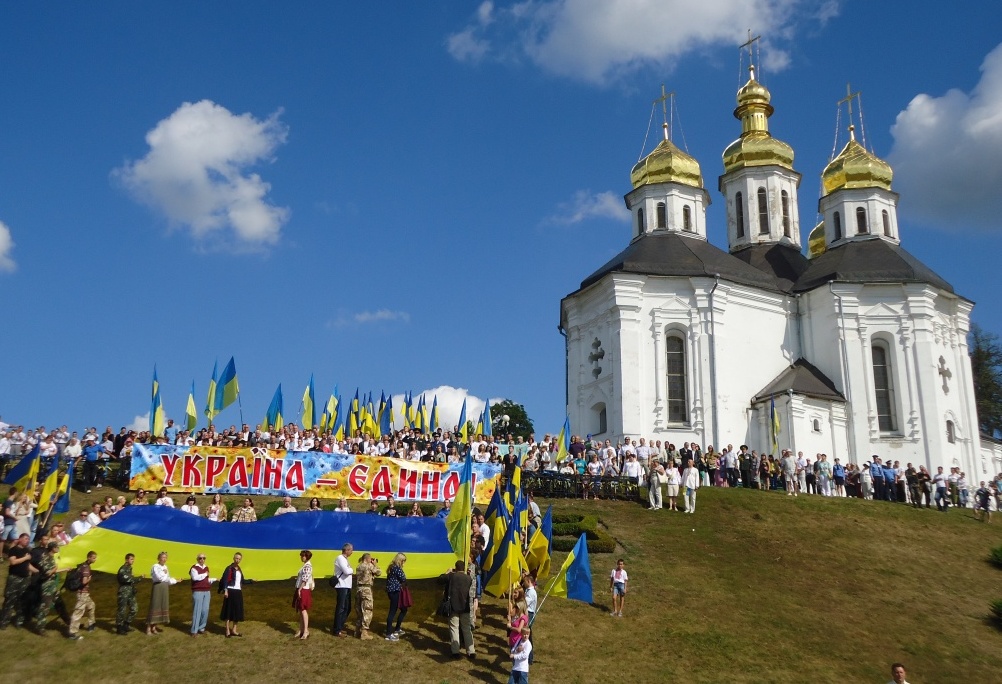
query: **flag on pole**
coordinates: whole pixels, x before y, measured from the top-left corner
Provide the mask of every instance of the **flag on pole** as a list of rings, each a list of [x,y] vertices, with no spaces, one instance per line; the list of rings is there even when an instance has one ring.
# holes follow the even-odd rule
[[[429,428],[432,432],[439,428],[439,417],[437,401],[437,396],[435,394],[429,420]]]
[[[469,443],[469,435],[467,415],[467,399],[464,397],[458,424],[458,429],[460,437],[460,441],[463,443]]]
[[[518,535],[518,526],[513,515],[512,523],[508,525],[502,538],[500,539],[493,557],[492,565],[485,576],[483,590],[496,597],[509,593],[513,584],[521,580],[521,571],[528,568],[524,557],[521,552],[520,541]]]
[[[234,358],[232,356],[218,379],[216,389],[216,406],[220,412],[237,400],[239,395],[239,387]]]
[[[215,417],[221,411],[221,407],[217,406],[217,402],[218,362],[214,362],[214,366],[211,378],[209,383],[208,390],[206,407],[204,412],[210,424]]]
[[[68,513],[70,509],[70,494],[74,479],[74,470],[71,466],[67,473],[61,479],[59,486],[57,495],[58,497],[53,508],[53,513],[60,514]]]
[[[482,435],[489,436],[493,435],[492,426],[492,419],[489,400],[486,400],[483,415],[483,428]]]
[[[561,462],[569,458],[570,432],[569,417],[565,417],[565,422],[557,438],[558,450],[556,458],[556,462]]]
[[[490,534],[481,558],[481,568],[487,568],[491,567],[495,553],[511,519],[511,513],[505,503],[499,487],[495,489],[485,514],[485,523],[488,527]]]
[[[267,411],[264,422],[262,426],[262,431],[269,431],[280,432],[284,426],[283,407],[283,397],[281,384],[279,384]]]
[[[3,484],[9,485],[16,488],[21,492],[33,492],[34,487],[40,466],[40,442],[12,468],[7,473],[3,480]]]
[[[333,431],[337,408],[337,384],[329,397],[322,413],[320,427],[322,432]]]
[[[165,416],[159,389],[159,384],[156,378],[156,372],[155,370],[153,384],[154,388],[149,420],[150,428],[150,434],[155,437],[163,436],[165,423]]]
[[[316,423],[316,409],[314,395],[314,377],[311,373],[311,378],[303,396],[302,403],[302,416],[301,420],[303,429],[312,430]]]
[[[468,559],[469,553],[473,498],[472,485],[472,456],[468,453],[461,471],[458,488],[448,515],[445,520],[449,541],[457,557],[465,563]]]
[[[770,400],[770,423],[773,451],[775,452],[778,448],[778,439],[781,428],[780,417],[775,405],[774,396]]]
[[[393,414],[392,395],[386,401],[385,405],[382,409],[380,417],[380,431],[382,435],[391,435],[393,430],[392,426],[394,417]]]
[[[58,494],[59,482],[59,457],[53,457],[48,471],[45,477],[37,502],[36,516],[40,516],[49,510]]]
[[[340,441],[345,438],[346,420],[347,414],[349,411],[349,407],[344,407],[344,406],[339,396],[337,402],[337,413],[334,419],[334,426],[333,431],[335,440]]]
[[[529,543],[529,547],[526,556],[530,572],[533,572],[537,580],[549,576],[552,551],[552,504],[547,509],[540,526],[534,533]]]
[[[592,579],[588,555],[586,534],[582,534],[561,567],[554,580],[551,591],[553,595],[582,601],[590,604],[593,600],[593,594]]]
[[[197,410],[194,395],[194,381],[192,381],[191,390],[187,402],[185,414],[186,416],[186,431],[192,433],[197,425]]]
[[[157,374],[157,369],[155,364],[152,385],[152,389],[151,400],[156,395],[159,390],[159,384]]]

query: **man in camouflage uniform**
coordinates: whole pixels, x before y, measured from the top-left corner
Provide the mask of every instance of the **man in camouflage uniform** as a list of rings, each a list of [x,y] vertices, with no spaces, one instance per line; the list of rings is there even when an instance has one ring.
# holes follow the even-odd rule
[[[39,588],[40,600],[34,615],[34,629],[40,635],[44,635],[48,616],[59,596],[60,582],[60,577],[57,571],[56,556],[59,550],[59,544],[55,541],[50,541],[45,548],[45,552],[38,561],[40,584]]]
[[[137,605],[135,583],[138,579],[133,574],[134,554],[129,553],[125,557],[125,562],[119,569],[117,573],[118,588],[117,601],[116,628],[117,633],[121,635],[127,634],[131,629],[131,624],[137,613]]]
[[[370,640],[374,638],[369,632],[369,627],[372,617],[373,602],[372,587],[374,577],[379,576],[381,572],[378,566],[378,561],[366,552],[362,557],[355,571],[355,585],[356,589],[358,617],[357,623],[359,639]]]
[[[16,626],[21,626],[24,618],[24,596],[31,582],[31,575],[37,572],[37,568],[30,563],[29,534],[21,534],[8,551],[9,572],[5,586],[3,606],[0,610],[0,629],[5,629],[10,623],[13,617]]]

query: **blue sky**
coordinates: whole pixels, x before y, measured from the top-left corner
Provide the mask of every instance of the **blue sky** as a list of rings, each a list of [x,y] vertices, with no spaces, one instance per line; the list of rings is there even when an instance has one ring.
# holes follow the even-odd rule
[[[745,81],[736,50],[749,28],[762,35],[761,78],[773,94],[772,133],[793,145],[799,172],[802,239],[815,223],[819,176],[833,149],[837,102],[848,82],[861,91],[867,144],[895,166],[903,245],[978,304],[973,317],[985,328],[1002,334],[996,258],[1002,244],[1002,47],[1002,7],[994,3],[889,3],[790,0],[447,2],[416,3],[108,3],[0,4],[0,294],[5,306],[0,417],[28,425],[128,425],[148,411],[151,372],[156,363],[167,413],[180,417],[192,379],[201,405],[213,363],[236,356],[245,420],[259,423],[278,383],[285,388],[286,419],[292,419],[312,372],[320,403],[336,382],[345,396],[357,387],[393,393],[440,388],[447,421],[464,397],[508,397],[525,404],[540,431],[558,431],[564,414],[563,338],[558,334],[559,300],[630,240],[622,202],[662,82],[677,93],[676,141],[699,160],[713,202],[708,218],[711,241],[726,248],[717,179],[722,151],[741,131],[732,114],[735,90]],[[236,423],[239,413],[230,408],[216,422]]]

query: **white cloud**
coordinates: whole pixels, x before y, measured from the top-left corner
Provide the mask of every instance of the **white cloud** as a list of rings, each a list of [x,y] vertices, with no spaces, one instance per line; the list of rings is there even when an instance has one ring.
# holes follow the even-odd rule
[[[895,171],[895,190],[902,194],[902,210],[930,222],[958,228],[1001,228],[998,218],[1002,211],[1002,165],[998,162],[1002,155],[1002,44],[987,55],[981,66],[981,79],[969,94],[954,88],[939,98],[924,93],[914,97],[905,110],[899,113],[891,130],[895,142],[888,158]]]
[[[272,205],[266,199],[271,186],[249,168],[261,162],[271,160],[274,150],[286,141],[287,129],[278,119],[280,111],[261,121],[248,113],[236,116],[224,107],[207,100],[194,103],[184,103],[145,136],[150,151],[142,158],[126,164],[113,172],[137,199],[162,212],[173,225],[187,228],[196,239],[202,240],[210,236],[219,239],[229,230],[241,246],[259,247],[276,243],[282,227],[288,217],[288,209]]]
[[[410,319],[410,313],[403,311],[396,311],[388,309],[380,309],[373,311],[363,311],[352,314],[342,314],[337,318],[328,322],[327,327],[343,327],[373,323],[390,322],[409,323]]]
[[[16,268],[16,264],[12,258],[11,253],[15,244],[12,239],[11,233],[8,227],[0,220],[0,272],[13,272]]]
[[[458,61],[477,61],[489,55],[497,59],[510,59],[512,52],[524,55],[546,71],[559,75],[596,83],[606,83],[625,72],[651,65],[670,67],[680,56],[709,47],[736,46],[746,39],[749,27],[762,36],[792,42],[798,25],[806,21],[824,23],[839,11],[837,0],[705,0],[695,3],[690,0],[542,0],[517,2],[501,9],[492,5],[486,13],[483,4],[466,27],[450,36],[447,42],[450,52]],[[771,70],[786,68],[790,62],[790,53],[775,45],[775,41],[762,47],[764,65]]]
[[[148,412],[143,415],[136,415],[131,423],[126,426],[127,429],[137,432],[142,432],[150,430],[150,413]]]
[[[485,400],[470,394],[467,389],[443,385],[438,387],[424,390],[413,394],[413,399],[416,406],[420,396],[424,395],[429,411],[437,395],[440,420],[439,425],[444,430],[451,430],[458,422],[464,398],[467,402],[467,419],[471,421],[476,425],[478,418],[483,411],[485,404]],[[403,424],[401,409],[404,404],[403,394],[392,396],[397,429]],[[503,401],[503,398],[490,398],[489,401],[493,404]]]
[[[570,201],[558,204],[557,211],[546,219],[546,223],[565,225],[573,225],[592,218],[605,218],[622,221],[629,221],[630,214],[621,197],[609,191],[595,193],[585,190],[578,190]]]

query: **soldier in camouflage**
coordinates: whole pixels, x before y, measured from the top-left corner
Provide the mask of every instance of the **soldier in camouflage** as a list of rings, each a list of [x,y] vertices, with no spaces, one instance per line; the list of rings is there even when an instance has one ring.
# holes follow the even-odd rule
[[[137,613],[137,605],[135,584],[138,578],[133,575],[134,554],[129,553],[125,557],[125,562],[119,569],[117,573],[118,589],[116,623],[116,632],[121,635],[127,634],[131,629],[131,624]]]
[[[373,579],[381,574],[377,560],[368,553],[364,553],[355,571],[355,582],[357,601],[358,618],[357,622],[359,639],[370,640],[374,638],[369,632],[369,626],[372,618],[373,600],[372,589]]]
[[[60,579],[57,569],[56,556],[59,550],[59,545],[57,541],[52,541],[47,544],[45,552],[39,560],[39,572],[41,583],[39,588],[40,596],[40,601],[34,615],[34,629],[40,635],[44,635],[48,616],[54,605],[59,597]]]
[[[23,622],[24,596],[30,584],[32,574],[38,571],[31,561],[29,546],[29,535],[25,533],[20,535],[8,551],[9,572],[5,586],[3,606],[0,610],[0,629],[6,629],[13,619],[16,626],[21,626]]]

